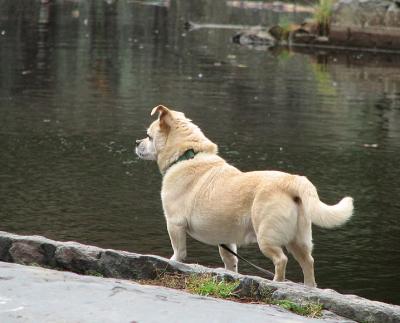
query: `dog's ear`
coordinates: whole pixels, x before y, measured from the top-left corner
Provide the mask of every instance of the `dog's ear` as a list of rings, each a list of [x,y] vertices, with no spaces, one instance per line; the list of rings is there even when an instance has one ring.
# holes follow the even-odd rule
[[[171,126],[171,125],[173,121],[173,117],[171,111],[166,107],[162,105],[158,105],[152,109],[151,116],[158,112],[159,114],[159,118],[160,126],[162,127],[167,126],[167,127]]]

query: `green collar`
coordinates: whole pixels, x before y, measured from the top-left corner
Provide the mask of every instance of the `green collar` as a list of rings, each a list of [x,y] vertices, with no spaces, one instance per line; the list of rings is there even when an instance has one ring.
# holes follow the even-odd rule
[[[168,166],[164,173],[165,174],[168,170],[169,169],[174,165],[182,161],[193,159],[196,156],[197,152],[196,152],[192,149],[188,149],[190,150],[185,151],[183,155],[182,155],[175,161]]]

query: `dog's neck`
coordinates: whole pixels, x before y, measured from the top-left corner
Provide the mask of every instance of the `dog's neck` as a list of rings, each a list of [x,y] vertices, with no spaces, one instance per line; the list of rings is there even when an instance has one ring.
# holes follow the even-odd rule
[[[196,152],[192,149],[188,149],[177,159],[171,163],[164,169],[163,174],[164,176],[168,170],[174,165],[182,161],[193,159],[196,156],[197,152]]]
[[[178,161],[182,161],[186,159],[190,159],[194,157],[195,154],[199,153],[218,154],[218,149],[217,145],[212,142],[208,139],[201,133],[194,133],[189,131],[178,137],[171,137],[171,135],[168,136],[168,143],[166,142],[164,147],[157,156],[157,163],[159,167],[161,174],[165,174],[168,169],[175,163]],[[191,150],[194,154],[190,153]]]

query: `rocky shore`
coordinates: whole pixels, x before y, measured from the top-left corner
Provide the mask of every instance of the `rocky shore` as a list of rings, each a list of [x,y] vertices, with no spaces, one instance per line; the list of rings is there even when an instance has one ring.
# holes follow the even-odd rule
[[[336,0],[328,19],[326,18],[329,22],[327,26],[321,27],[320,23],[314,19],[310,19],[299,25],[291,25],[284,27],[278,25],[269,27],[257,27],[245,29],[237,33],[233,38],[234,42],[244,45],[249,45],[273,47],[279,45],[297,47],[323,48],[360,50],[375,51],[400,51],[400,0]],[[321,30],[325,31],[321,35]]]
[[[322,319],[338,322],[348,322],[352,320],[360,322],[400,322],[400,306],[392,305],[369,300],[353,295],[343,295],[328,289],[309,288],[299,284],[289,282],[279,283],[258,277],[236,274],[220,269],[212,269],[197,265],[192,265],[175,262],[161,257],[150,255],[144,255],[84,245],[74,242],[60,242],[37,236],[21,236],[0,231],[0,261],[63,270],[85,275],[92,275],[112,278],[133,280],[156,279],[160,273],[172,273],[186,275],[196,275],[209,274],[219,276],[229,280],[240,280],[238,291],[242,297],[252,297],[256,298],[263,294],[268,293],[273,300],[288,300],[300,304],[308,302],[317,302],[323,305],[325,314]],[[0,269],[0,276],[3,276],[4,264]]]

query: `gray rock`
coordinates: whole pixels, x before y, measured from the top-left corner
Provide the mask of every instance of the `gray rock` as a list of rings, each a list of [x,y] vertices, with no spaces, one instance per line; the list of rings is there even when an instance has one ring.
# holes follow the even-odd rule
[[[137,322],[178,323],[182,322],[201,323],[205,322],[209,323],[232,322],[248,323],[261,322],[290,323],[327,322],[321,320],[298,316],[276,306],[251,304],[244,304],[190,294],[181,291],[155,286],[146,286],[130,281],[84,276],[71,273],[5,263],[0,263],[0,322],[12,323],[16,322],[33,323],[74,322],[87,323],[108,322],[106,323]],[[329,322],[344,322],[336,317],[330,317]]]
[[[54,241],[41,237],[37,237],[33,236],[29,239],[25,239],[22,237],[17,236],[15,239],[11,239],[8,237],[2,237],[5,239],[9,238],[9,243],[7,243],[1,247],[3,250],[3,256],[10,261],[17,263],[24,264],[35,264],[45,266],[52,266],[53,259],[56,248]]]
[[[5,235],[0,235],[0,259],[4,261],[11,261],[9,253],[9,251],[12,245],[12,240],[9,236]]]
[[[89,246],[85,246],[75,243],[70,242],[63,245],[57,246],[54,256],[56,267],[67,270],[82,274],[85,274],[89,272],[98,272],[98,260],[100,256],[102,249],[97,248]]]
[[[260,46],[260,45],[268,47],[272,47],[276,45],[278,41],[267,29],[260,27],[256,27],[245,30],[243,30],[234,35],[232,39],[234,43],[237,43],[243,45],[256,45]]]
[[[101,253],[99,261],[99,271],[106,277],[117,277],[127,279],[154,279],[160,274],[166,272],[172,273],[173,272],[179,272],[181,271],[174,268],[167,259],[160,257],[142,255],[123,252],[119,252],[111,250],[107,250]]]
[[[273,294],[273,299],[288,299],[294,302],[300,303],[305,300],[317,302],[324,304],[324,308],[343,317],[347,317],[359,322],[400,322],[400,307],[372,301],[353,295],[343,295],[329,289],[312,289],[305,287],[302,289],[292,285],[293,284],[288,284],[287,288],[278,288]]]
[[[14,242],[9,250],[9,253],[13,261],[14,262],[22,264],[45,264],[45,255],[41,251],[40,247],[40,243],[34,242],[22,242],[16,241],[18,242]]]
[[[399,7],[394,1],[388,0],[339,0],[334,7],[332,18],[332,23],[344,26],[371,27],[375,26],[388,27],[400,27],[399,16]]]
[[[0,261],[15,262],[26,264],[36,264],[59,269],[64,269],[82,274],[101,275],[107,277],[134,279],[152,279],[163,272],[187,274],[199,274],[210,273],[228,280],[238,279],[240,283],[237,293],[243,297],[248,296],[259,298],[269,297],[276,300],[287,299],[299,304],[310,302],[318,302],[323,305],[325,309],[338,315],[352,320],[370,322],[400,322],[400,306],[393,305],[372,301],[353,295],[343,295],[331,290],[324,290],[316,288],[310,288],[303,285],[290,282],[277,283],[269,280],[254,276],[246,276],[229,272],[223,269],[212,269],[198,265],[192,265],[180,263],[157,256],[138,254],[87,246],[74,242],[59,242],[36,236],[20,236],[0,231]],[[335,318],[337,322],[344,321],[343,318]]]
[[[398,3],[392,3],[389,7],[386,13],[384,20],[385,26],[391,27],[395,27],[400,28],[400,0],[399,1]]]

